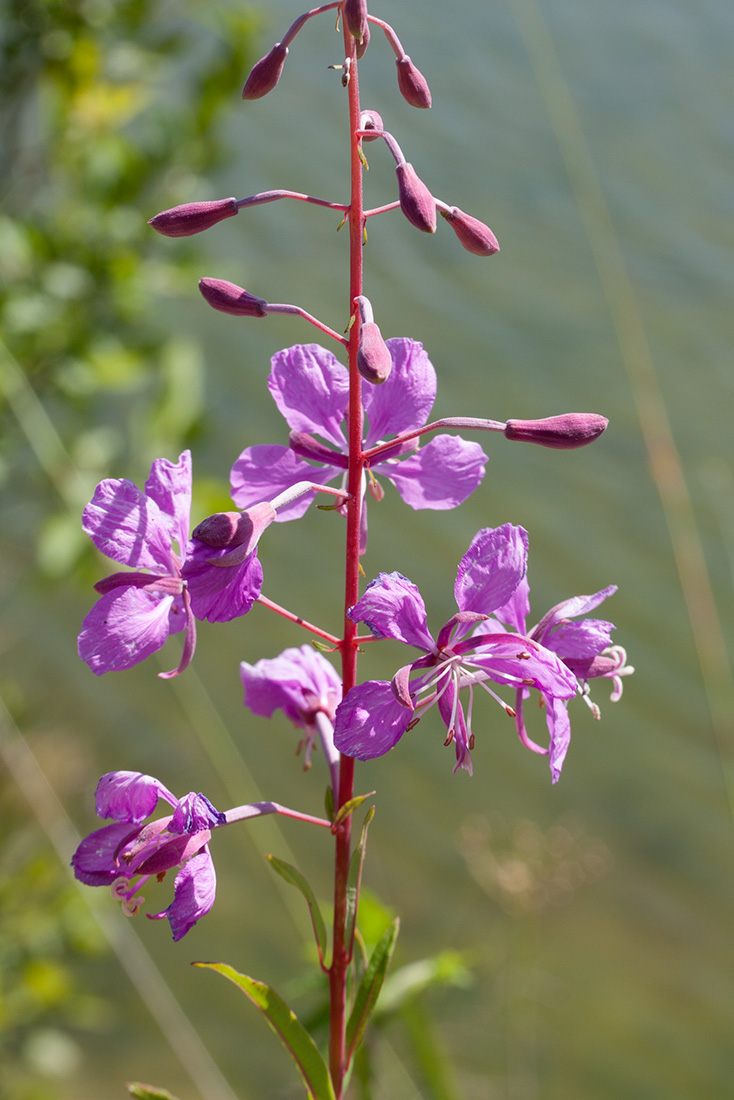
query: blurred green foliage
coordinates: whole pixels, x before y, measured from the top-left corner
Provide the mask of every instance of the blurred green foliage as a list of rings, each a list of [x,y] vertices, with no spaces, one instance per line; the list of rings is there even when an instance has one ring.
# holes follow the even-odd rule
[[[3,597],[17,584],[37,585],[38,569],[55,582],[73,569],[87,549],[78,518],[97,481],[111,473],[144,468],[155,454],[176,455],[198,430],[203,402],[202,356],[196,343],[173,336],[155,315],[154,299],[190,290],[195,246],[184,242],[161,258],[145,218],[190,196],[205,174],[223,165],[228,155],[217,124],[247,65],[251,21],[245,16],[189,4],[126,0],[6,0],[0,24],[0,371],[2,523]],[[80,1053],[71,1037],[76,1029],[93,1030],[110,1015],[110,1003],[81,990],[76,972],[80,958],[107,950],[100,933],[18,792],[0,786],[0,1096],[38,1100],[57,1095],[58,1082],[75,1071]],[[4,680],[0,687],[15,715],[27,717],[29,704],[17,683]],[[2,649],[13,643],[10,630],[3,635]]]
[[[185,242],[162,257],[144,217],[188,198],[228,157],[216,123],[245,71],[251,21],[244,15],[144,0],[11,0],[5,5],[0,51],[0,158],[3,192],[0,220],[0,321],[5,343],[2,355],[3,390],[12,415],[3,429],[0,474],[18,495],[33,481],[33,534],[40,534],[40,563],[47,573],[63,576],[84,546],[77,515],[97,481],[113,467],[118,474],[128,468],[131,453],[137,470],[159,454],[175,455],[196,431],[203,409],[202,361],[198,346],[167,331],[154,315],[153,300],[191,287],[193,246]],[[45,480],[28,453],[33,452],[48,476]]]

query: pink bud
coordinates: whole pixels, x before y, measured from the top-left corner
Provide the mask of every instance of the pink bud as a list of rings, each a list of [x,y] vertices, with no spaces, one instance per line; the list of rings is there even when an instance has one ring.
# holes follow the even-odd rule
[[[223,566],[231,566],[240,563],[255,550],[262,534],[276,518],[276,513],[270,502],[262,502],[242,512],[218,513],[206,518],[193,530],[192,537],[215,549],[230,548],[227,554],[212,560],[212,564]]]
[[[398,178],[400,205],[405,217],[419,230],[429,233],[434,233],[436,229],[436,211],[435,202],[430,192],[417,175],[411,164],[405,163],[397,165],[396,172]]]
[[[360,44],[367,33],[368,35],[367,16],[367,0],[345,0],[343,11],[343,16],[347,27],[349,31],[359,44]]]
[[[369,23],[365,23],[365,25],[361,41],[357,40],[356,45],[356,49],[355,51],[357,60],[361,60],[369,44],[370,38],[370,32]]]
[[[478,256],[489,256],[499,251],[499,245],[495,236],[489,227],[480,221],[466,214],[458,208],[454,207],[447,212],[441,211],[446,221],[450,224],[462,246],[468,251]]]
[[[543,446],[556,449],[574,449],[591,443],[602,434],[608,425],[608,419],[598,414],[569,413],[536,420],[508,420],[503,433],[510,440],[530,442]]]
[[[234,315],[244,316],[263,317],[267,315],[267,302],[263,299],[256,297],[237,285],[225,280],[209,278],[202,278],[199,282],[199,289],[205,299],[214,309]]]
[[[225,199],[205,202],[196,202],[184,204],[159,213],[149,220],[148,224],[163,235],[170,237],[182,237],[196,234],[209,228],[217,223],[238,213],[237,199],[233,197]]]
[[[253,100],[261,98],[270,92],[277,84],[282,74],[284,63],[289,51],[287,47],[277,42],[269,53],[257,62],[249,74],[242,92],[242,98],[246,100]]]
[[[372,321],[361,324],[357,361],[358,370],[364,379],[373,384],[381,384],[386,381],[392,367],[392,359],[388,348],[382,337],[378,325]]]
[[[407,55],[401,58],[396,59],[398,82],[399,89],[404,99],[411,105],[417,108],[431,108],[431,93],[426,80]]]
[[[361,111],[359,124],[360,130],[364,131],[368,130],[373,131],[370,135],[364,135],[362,141],[374,141],[379,137],[383,130],[383,122],[381,117],[377,111],[369,109]]]

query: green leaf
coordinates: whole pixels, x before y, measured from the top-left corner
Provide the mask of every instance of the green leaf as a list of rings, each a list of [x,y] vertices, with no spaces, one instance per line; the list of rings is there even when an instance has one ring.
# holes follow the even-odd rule
[[[359,842],[352,854],[350,860],[347,885],[347,901],[345,942],[351,945],[353,937],[358,904],[363,864],[366,852],[366,845],[367,831],[375,812],[374,805],[367,813],[362,829]]]
[[[267,855],[266,857],[273,869],[285,880],[296,887],[302,893],[307,903],[320,956],[323,960],[327,947],[327,936],[325,924],[316,898],[308,882],[298,870],[286,862],[272,855]]]
[[[288,1006],[272,988],[245,975],[240,974],[227,964],[219,963],[195,962],[193,966],[211,969],[222,974],[240,988],[254,1005],[263,1013],[272,1029],[279,1037],[293,1059],[306,1087],[310,1100],[336,1100],[327,1064],[312,1038]]]
[[[375,790],[366,794],[357,796],[348,801],[341,806],[334,820],[331,831],[335,831],[338,826],[364,802],[369,798],[375,795]]]
[[[350,1061],[363,1036],[369,1018],[374,1010],[394,949],[400,925],[399,918],[395,918],[375,948],[356,994],[355,1001],[347,1026],[346,1036],[347,1042],[347,1063]]]
[[[137,1082],[130,1082],[125,1085],[129,1093],[138,1100],[178,1100],[175,1096],[167,1090],[150,1085]]]

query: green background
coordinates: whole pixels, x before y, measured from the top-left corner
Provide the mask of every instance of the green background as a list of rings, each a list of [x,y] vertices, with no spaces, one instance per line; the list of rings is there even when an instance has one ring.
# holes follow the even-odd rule
[[[434,195],[490,223],[503,251],[487,261],[466,254],[444,223],[428,238],[394,212],[369,222],[365,285],[383,334],[421,339],[439,374],[436,414],[532,418],[572,410],[603,412],[611,426],[595,446],[574,454],[481,438],[490,459],[481,489],[454,513],[411,513],[392,490],[371,507],[366,576],[397,569],[420,585],[434,630],[452,613],[454,569],[478,527],[512,521],[529,529],[531,598],[535,618],[561,599],[616,583],[620,591],[603,608],[636,669],[617,705],[595,684],[600,722],[578,701],[572,707],[573,742],[558,786],[489,700],[477,705],[474,777],[454,775],[437,716],[426,719],[386,758],[358,767],[358,791],[378,790],[365,877],[367,889],[402,920],[398,966],[457,949],[471,977],[456,969],[375,1035],[376,1097],[476,1097],[507,1100],[706,1100],[728,1094],[732,1072],[731,802],[732,696],[725,632],[731,630],[734,551],[732,435],[732,7],[723,0],[541,0],[446,4],[433,0],[398,0],[373,12],[391,21],[434,93],[431,112],[413,111],[397,94],[392,53],[377,31],[359,72],[363,106],[376,109]],[[342,59],[331,13],[311,22],[294,43],[279,88],[257,104],[238,100],[245,73],[301,12],[289,0],[253,5],[7,2],[2,6],[2,208],[0,238],[3,409],[1,553],[3,768],[0,868],[0,1096],[13,1100],[120,1097],[125,1079],[163,1084],[185,1100],[277,1100],[301,1094],[294,1071],[255,1011],[215,975],[190,969],[192,959],[221,959],[275,986],[306,1017],[318,1006],[319,990],[308,987],[308,920],[300,898],[272,875],[263,852],[294,860],[324,899],[329,896],[329,840],[290,822],[259,821],[215,837],[219,892],[214,911],[176,946],[162,923],[123,920],[104,891],[77,890],[64,871],[79,834],[96,827],[92,795],[99,774],[123,767],[153,773],[177,793],[203,789],[219,808],[264,797],[319,813],[325,784],[320,757],[304,776],[288,722],[255,720],[242,707],[237,667],[308,639],[259,607],[241,622],[200,629],[195,665],[177,682],[155,678],[177,660],[176,644],[131,672],[95,678],[76,656],[75,635],[107,567],[78,534],[79,514],[101,476],[127,476],[142,485],[153,457],[194,450],[195,521],[226,502],[228,468],[244,445],[286,442],[286,428],[265,388],[271,354],[315,335],[297,318],[237,319],[213,313],[195,290],[200,274],[231,279],[266,300],[297,303],[338,330],[346,323],[346,239],[331,212],[288,201],[250,210],[191,241],[168,241],[147,230],[145,219],[175,203],[283,187],[342,202],[346,193],[346,99],[332,65]],[[270,528],[260,544],[267,596],[338,632],[343,525],[337,516],[312,509],[302,521]],[[388,151],[368,145],[367,203],[377,206],[396,197]],[[389,677],[405,655],[388,642],[365,653],[364,676]],[[415,1038],[420,1031],[454,1066],[431,1073]]]

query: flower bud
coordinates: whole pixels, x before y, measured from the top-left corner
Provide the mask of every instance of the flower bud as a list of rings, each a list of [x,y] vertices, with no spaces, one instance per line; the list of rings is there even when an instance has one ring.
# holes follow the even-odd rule
[[[253,100],[261,98],[270,92],[277,84],[282,74],[284,63],[289,51],[287,47],[277,42],[269,53],[259,60],[250,71],[242,92],[242,98],[246,100]]]
[[[489,256],[499,251],[499,243],[489,227],[480,221],[466,214],[458,208],[454,207],[447,212],[441,211],[442,215],[454,231],[459,241],[466,250],[476,255],[483,256]]]
[[[369,23],[367,23],[364,30],[362,40],[361,42],[357,41],[355,51],[357,60],[361,60],[369,44],[370,38],[370,32]]]
[[[608,419],[598,414],[569,413],[536,420],[508,420],[503,433],[510,440],[530,442],[543,446],[556,449],[573,449],[589,444],[601,435],[608,425]]]
[[[367,20],[367,0],[345,0],[343,11],[343,15],[347,28],[358,44],[362,43],[364,38],[369,34]]]
[[[361,111],[359,126],[360,130],[364,131],[368,130],[373,131],[370,135],[363,135],[362,141],[374,141],[380,135],[383,130],[383,122],[381,117],[377,111],[369,109]]]
[[[415,227],[424,232],[434,233],[436,229],[436,209],[435,202],[430,192],[417,175],[411,164],[405,163],[397,165],[396,172],[398,178],[400,205],[405,216]]]
[[[373,384],[381,384],[386,381],[392,367],[392,360],[389,349],[382,337],[378,325],[372,321],[361,324],[359,344],[357,355],[357,367],[362,377],[367,381]]]
[[[217,223],[238,213],[237,199],[233,197],[225,199],[205,202],[196,202],[184,204],[159,213],[149,220],[148,224],[161,234],[170,237],[181,237],[193,235],[209,228]]]
[[[214,565],[227,566],[239,564],[256,549],[260,537],[267,528],[276,518],[276,511],[269,502],[262,502],[242,512],[231,512],[215,514],[206,518],[193,531],[192,538],[214,549],[229,549],[229,553],[211,561]]]
[[[411,105],[417,108],[431,108],[431,93],[426,80],[407,55],[396,60],[398,83],[399,89],[404,99]]]
[[[242,288],[225,280],[210,278],[202,278],[199,282],[199,289],[205,299],[213,308],[225,313],[241,316],[263,317],[267,315],[267,304],[265,300],[252,295]]]

